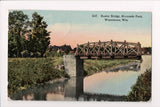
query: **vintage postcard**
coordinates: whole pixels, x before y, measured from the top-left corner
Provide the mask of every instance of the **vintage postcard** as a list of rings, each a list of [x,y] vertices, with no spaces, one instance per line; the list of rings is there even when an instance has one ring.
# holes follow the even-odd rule
[[[127,102],[136,101],[151,101],[152,97],[151,89],[152,55],[151,56],[152,50],[151,40],[152,34],[152,12],[126,11],[80,11],[44,10],[8,10],[8,17],[8,100],[15,100],[54,101],[123,101]]]

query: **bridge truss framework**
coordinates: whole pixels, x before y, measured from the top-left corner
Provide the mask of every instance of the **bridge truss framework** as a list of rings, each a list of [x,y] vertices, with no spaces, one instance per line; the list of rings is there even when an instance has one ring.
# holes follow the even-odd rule
[[[126,42],[126,40],[123,41],[125,42],[116,41],[110,40],[112,41],[107,41],[103,42],[99,41],[100,42],[89,42],[84,44],[78,45],[77,46],[75,54],[76,57],[80,57],[82,59],[121,59],[125,58],[132,59],[141,59],[141,53],[142,55],[141,48],[141,44],[139,42],[135,43],[131,42]]]

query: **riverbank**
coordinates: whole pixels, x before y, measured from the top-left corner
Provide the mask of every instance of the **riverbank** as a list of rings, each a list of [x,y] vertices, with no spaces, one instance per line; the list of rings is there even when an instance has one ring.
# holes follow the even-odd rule
[[[126,59],[119,59],[121,60],[117,59],[112,60],[114,59],[110,60],[84,60],[84,66],[85,76],[87,76],[91,75],[95,73],[101,72],[106,70],[111,69],[117,66],[128,64],[136,62],[138,62],[138,60]]]
[[[51,58],[9,58],[8,61],[8,94],[11,94],[19,90],[20,90],[31,87],[31,86],[42,83],[58,78],[66,77],[69,76],[65,73],[64,69],[56,69],[55,66],[59,65],[62,63],[63,63],[62,57],[53,57]]]
[[[128,95],[126,100],[129,101],[147,101],[151,100],[151,67],[148,71],[147,69],[145,73],[140,75],[137,80],[136,84],[132,86],[132,90]]]
[[[68,76],[64,70],[65,69],[60,69],[56,67],[59,65],[63,65],[63,57],[49,57],[45,58],[8,58],[8,93],[11,94],[19,90],[22,90],[30,87],[34,85],[50,81],[51,80],[59,78],[68,77]],[[84,60],[84,64],[85,76],[91,75],[95,73],[100,72],[113,67],[117,66],[134,62],[138,61],[136,60],[125,60],[121,59],[121,60],[116,59],[114,60]]]

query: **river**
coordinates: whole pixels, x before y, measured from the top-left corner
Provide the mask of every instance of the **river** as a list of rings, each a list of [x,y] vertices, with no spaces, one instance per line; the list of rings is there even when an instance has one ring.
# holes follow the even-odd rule
[[[10,96],[9,97],[10,100],[39,100],[60,101],[124,101],[126,97],[127,94],[131,91],[131,87],[135,84],[137,79],[139,75],[143,74],[146,70],[147,69],[151,68],[151,55],[143,55],[142,58],[143,61],[140,63],[134,63],[113,68],[109,70],[100,72],[84,78],[83,77],[66,79],[65,78],[59,79],[35,86],[18,92]]]

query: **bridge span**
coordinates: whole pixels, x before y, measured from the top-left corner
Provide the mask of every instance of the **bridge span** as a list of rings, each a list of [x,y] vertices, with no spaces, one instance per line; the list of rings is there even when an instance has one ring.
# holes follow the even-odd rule
[[[124,41],[125,42],[114,41],[110,40],[112,41],[103,42],[99,41],[100,42],[89,42],[84,44],[78,45],[77,46],[76,51],[74,55],[64,55],[63,57],[63,61],[65,69],[65,70],[69,75],[70,77],[77,76],[75,77],[83,76],[83,71],[84,73],[83,66],[83,60],[86,59],[121,59],[141,59],[141,44],[139,42],[135,43],[128,42]]]
[[[126,42],[126,40],[123,42],[119,41],[115,41],[111,40],[112,41],[107,41],[103,42],[99,41],[100,42],[89,42],[84,44],[78,45],[77,46],[75,54],[76,57],[80,57],[80,59],[125,59],[123,58],[133,59],[131,58],[136,59],[134,58],[140,59],[141,57],[142,52],[141,51],[141,44],[139,42],[135,43],[131,42]]]

